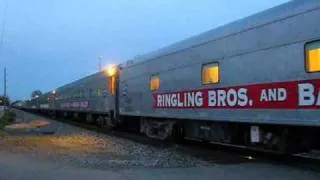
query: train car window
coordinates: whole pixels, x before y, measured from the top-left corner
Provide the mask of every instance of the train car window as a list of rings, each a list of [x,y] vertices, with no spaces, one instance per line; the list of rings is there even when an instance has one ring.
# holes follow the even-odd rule
[[[150,89],[151,91],[155,91],[159,89],[160,87],[160,80],[159,76],[155,75],[152,75],[150,79]]]
[[[89,92],[89,97],[92,97],[93,95],[93,91],[90,87]]]
[[[209,84],[214,84],[219,82],[219,64],[217,63],[209,63],[211,64],[206,64],[202,66],[202,84],[206,85]]]
[[[317,41],[306,44],[305,49],[305,63],[306,71],[311,73],[316,72],[320,72],[320,40],[318,41]]]
[[[108,93],[109,92],[105,89],[103,89],[102,94],[103,97],[107,97]]]
[[[81,90],[81,98],[84,98],[85,93],[84,90]]]
[[[100,97],[102,96],[102,92],[101,88],[98,88],[97,91],[97,96]]]

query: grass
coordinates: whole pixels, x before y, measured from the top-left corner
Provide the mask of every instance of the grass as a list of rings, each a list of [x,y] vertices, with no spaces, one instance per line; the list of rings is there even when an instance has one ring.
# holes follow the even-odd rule
[[[13,112],[7,111],[6,111],[0,119],[0,136],[4,136],[4,134],[3,130],[6,125],[8,125],[12,124],[15,120],[15,114]]]

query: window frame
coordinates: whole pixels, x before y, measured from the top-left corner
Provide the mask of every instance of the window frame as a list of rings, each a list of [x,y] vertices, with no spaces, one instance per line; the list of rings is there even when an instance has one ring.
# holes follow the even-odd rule
[[[309,74],[315,73],[319,73],[320,71],[320,69],[317,71],[312,72],[308,71],[307,58],[308,58],[307,51],[308,53],[307,49],[308,45],[313,44],[318,42],[320,45],[320,39],[314,39],[316,40],[309,41],[305,43],[304,44],[304,69],[306,73],[311,73]]]
[[[200,80],[202,85],[211,85],[220,83],[221,79],[220,81],[221,77],[220,79],[220,63],[218,61],[215,61],[211,62],[205,63],[201,65],[201,80]],[[218,81],[214,83],[204,83],[203,79],[204,69],[206,66],[215,65],[213,64],[217,65],[218,69]]]

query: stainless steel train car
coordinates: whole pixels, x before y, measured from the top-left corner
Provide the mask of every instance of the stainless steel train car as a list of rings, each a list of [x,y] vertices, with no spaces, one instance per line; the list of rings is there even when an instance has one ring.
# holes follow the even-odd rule
[[[184,138],[209,141],[207,142],[278,152],[287,152],[294,153],[319,148],[320,122],[319,116],[320,98],[320,24],[320,1],[314,0],[292,1],[204,33],[143,56],[131,63],[117,65],[52,91],[42,97],[41,103],[36,99],[26,104],[25,109],[58,113],[68,116],[73,116],[76,120],[82,117],[88,122],[96,122],[103,127],[122,128],[128,126],[137,128],[139,132],[144,133],[150,137],[164,140],[170,138]]]

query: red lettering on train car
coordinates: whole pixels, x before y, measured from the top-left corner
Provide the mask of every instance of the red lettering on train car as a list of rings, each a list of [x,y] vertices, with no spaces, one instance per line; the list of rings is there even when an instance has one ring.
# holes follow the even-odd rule
[[[300,109],[298,108],[307,109],[316,109],[320,108],[320,79],[313,80],[296,81],[249,85],[230,87],[184,91],[173,92],[169,93],[157,93],[153,94],[153,108],[159,109],[176,108],[219,108],[252,109]]]
[[[65,102],[60,104],[60,107],[63,108],[88,108],[89,106],[89,105],[88,101],[76,101],[74,102]]]

